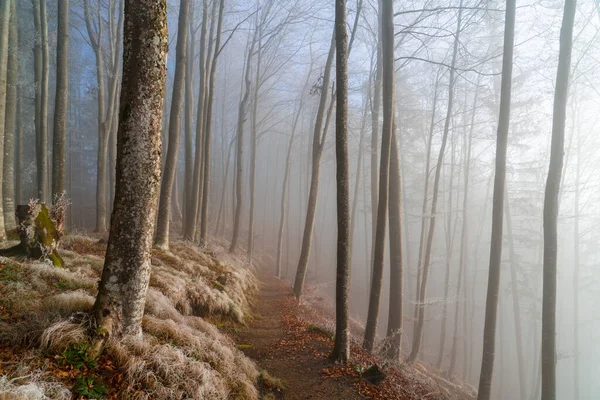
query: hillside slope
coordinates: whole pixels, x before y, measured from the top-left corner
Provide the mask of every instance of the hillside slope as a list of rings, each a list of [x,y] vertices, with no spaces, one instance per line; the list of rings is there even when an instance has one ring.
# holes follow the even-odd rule
[[[86,315],[93,305],[106,247],[95,238],[83,236],[65,237],[62,252],[67,268],[59,269],[40,261],[0,259],[0,399],[70,399],[74,397],[91,398],[126,399],[258,399],[257,380],[260,373],[253,362],[237,349],[233,341],[216,327],[224,323],[243,325],[249,314],[249,296],[256,291],[257,283],[251,271],[238,259],[235,265],[221,261],[212,255],[202,252],[191,243],[173,242],[169,252],[153,251],[152,272],[143,325],[143,337],[108,343],[106,350],[98,360],[88,357],[87,331],[90,327]]]

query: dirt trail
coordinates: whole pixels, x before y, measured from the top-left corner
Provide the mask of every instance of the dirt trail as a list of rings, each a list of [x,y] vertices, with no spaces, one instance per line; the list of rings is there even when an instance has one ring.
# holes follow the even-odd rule
[[[238,346],[263,369],[275,377],[283,380],[285,389],[276,396],[281,399],[342,399],[347,400],[362,399],[350,385],[351,379],[344,376],[333,377],[326,372],[335,365],[326,357],[331,350],[330,339],[322,332],[311,330],[306,324],[301,322],[301,308],[293,297],[289,286],[273,277],[261,276],[262,284],[260,292],[257,297],[254,312],[258,317],[251,322],[248,327],[235,335]]]

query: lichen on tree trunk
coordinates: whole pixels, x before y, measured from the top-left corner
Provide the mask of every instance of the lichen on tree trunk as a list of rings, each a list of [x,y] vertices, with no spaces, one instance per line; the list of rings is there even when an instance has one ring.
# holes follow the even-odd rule
[[[7,249],[0,250],[0,256],[24,256],[29,258],[50,260],[54,266],[64,268],[64,262],[59,253],[58,249],[62,235],[62,224],[64,219],[57,214],[64,211],[53,212],[44,203],[32,202],[26,205],[18,205],[16,209],[16,216],[18,220],[17,232],[20,240],[19,244]]]

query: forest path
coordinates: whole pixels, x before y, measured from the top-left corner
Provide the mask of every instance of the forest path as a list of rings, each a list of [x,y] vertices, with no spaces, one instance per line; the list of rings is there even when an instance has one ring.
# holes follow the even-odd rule
[[[352,379],[346,376],[331,373],[335,368],[335,364],[327,358],[331,348],[331,340],[328,335],[303,321],[303,307],[296,301],[288,284],[273,277],[264,274],[260,276],[261,282],[260,291],[256,296],[253,311],[257,317],[235,336],[239,348],[257,363],[260,368],[267,371],[270,375],[283,381],[284,390],[275,392],[278,399],[342,399],[347,400],[362,399],[351,385]]]

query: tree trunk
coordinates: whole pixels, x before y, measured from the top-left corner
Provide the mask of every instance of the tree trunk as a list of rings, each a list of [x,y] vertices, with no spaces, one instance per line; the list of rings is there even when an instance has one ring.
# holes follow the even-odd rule
[[[42,58],[41,31],[40,8],[40,0],[32,0],[34,27],[34,46],[33,50],[34,58],[34,74],[35,96],[34,105],[35,103],[35,149],[36,171],[36,192],[39,199],[42,198],[43,185],[41,181],[40,171],[43,167],[41,160],[42,155],[41,142],[41,111],[42,89]]]
[[[6,231],[10,233],[16,228],[15,211],[15,135],[18,113],[17,114],[18,78],[18,37],[17,22],[16,1],[11,2],[11,15],[9,31],[9,36],[6,97],[5,125],[4,134],[4,163],[3,168],[4,172],[2,184],[4,223]]]
[[[165,167],[162,181],[155,240],[154,245],[163,249],[168,249],[169,245],[169,228],[171,205],[171,196],[177,170],[177,163],[181,122],[181,110],[183,101],[187,54],[188,26],[189,22],[190,0],[181,0],[180,5],[178,27],[178,33],[176,49],[176,62],[169,122],[169,132],[168,147]]]
[[[379,153],[378,149],[379,143],[379,125],[382,89],[382,52],[381,17],[381,0],[377,0],[378,6],[377,12],[378,22],[377,26],[375,75],[371,114],[372,119],[371,134],[371,228],[371,246],[370,265],[372,268],[374,257],[375,242],[376,232],[376,209],[378,202],[378,171]],[[372,270],[368,276],[372,277]]]
[[[7,101],[7,88],[9,41],[11,6],[12,1],[5,0],[0,5],[0,150],[4,148]],[[0,240],[5,240],[6,236],[4,220],[4,213],[0,209],[0,236]],[[3,165],[4,151],[0,151],[0,166]],[[3,171],[0,168],[0,182],[2,182]],[[0,189],[0,198],[3,198],[2,194]]]
[[[386,227],[388,207],[390,159],[390,148],[392,144],[394,112],[394,49],[393,4],[392,0],[381,0],[382,54],[381,62],[383,77],[383,116],[378,198],[377,225],[373,251],[373,263],[372,278],[367,319],[363,347],[372,352],[375,343],[383,276]],[[401,253],[396,250],[389,254],[394,256],[394,262],[398,261],[397,256],[401,257]],[[398,197],[398,214],[392,218],[399,219],[399,192],[392,195]],[[395,229],[394,236],[400,235],[399,224]],[[394,273],[398,273],[398,266],[394,265]],[[392,284],[397,285],[397,276]]]
[[[187,217],[184,224],[184,239],[189,240],[193,240],[195,236],[197,227],[196,222],[196,217],[198,213],[200,200],[202,145],[203,141],[204,115],[203,116],[206,90],[206,43],[208,16],[208,0],[203,0],[203,9],[201,26],[200,45],[199,70],[200,75],[196,126],[196,139],[195,154],[193,174],[193,183],[190,197],[191,201],[186,204],[187,209],[186,214]]]
[[[336,47],[335,44],[335,29],[331,42],[328,57],[325,66],[321,90],[320,100],[316,117],[313,135],[312,154],[312,170],[307,209],[301,251],[294,283],[294,294],[298,300],[302,292],[306,274],[312,241],[317,202],[320,173],[320,163],[325,137],[323,130],[327,128],[327,123],[324,124],[325,110],[327,102],[331,72]]]
[[[450,272],[454,240],[454,231],[452,225],[453,214],[452,210],[453,206],[454,175],[455,157],[455,142],[454,137],[451,140],[451,158],[449,175],[448,194],[448,203],[446,213],[446,219],[447,223],[445,231],[446,241],[445,269],[444,290],[444,294],[442,306],[442,323],[438,356],[436,367],[441,370],[443,360],[446,338],[446,331],[448,308],[448,300],[450,276]]]
[[[399,133],[397,127],[397,123],[395,120],[391,145],[389,181],[389,219],[390,257],[390,286],[389,309],[387,336],[389,346],[387,356],[395,362],[400,362],[402,337],[403,333],[402,329],[403,325],[403,291],[404,287],[403,266],[402,235],[401,177],[399,153],[397,136]]]
[[[512,69],[514,42],[515,0],[507,0],[505,16],[504,48],[502,66],[500,109],[498,123],[492,217],[492,226],[490,256],[485,319],[484,326],[482,360],[479,382],[478,400],[489,400],[491,394],[496,338],[496,330],[502,248],[503,236],[503,212],[505,185],[507,144],[510,116]]]
[[[505,209],[510,263],[511,287],[511,291],[513,303],[513,312],[515,328],[515,334],[517,358],[518,364],[519,383],[520,397],[526,399],[526,373],[524,361],[523,350],[520,305],[517,270],[518,268],[518,261],[516,252],[514,246],[514,240],[511,215],[508,194],[506,190],[504,199]]]
[[[247,246],[247,257],[252,264],[254,244],[255,199],[256,162],[256,156],[258,141],[257,123],[258,113],[258,106],[261,82],[262,47],[263,26],[264,22],[262,20],[258,28],[258,47],[256,55],[256,73],[253,102],[252,107],[251,132],[250,161],[250,199],[249,220]]]
[[[40,201],[47,201],[48,179],[48,163],[47,159],[48,147],[47,117],[48,113],[48,85],[49,65],[48,42],[48,36],[46,10],[46,1],[38,0],[34,0],[34,14],[37,8],[38,17],[36,20],[38,28],[37,40],[39,40],[39,55],[40,59],[39,74],[40,84],[39,111],[36,134],[37,140],[36,155],[37,153],[37,173],[38,195]]]
[[[56,63],[56,91],[54,115],[53,147],[52,158],[52,201],[56,201],[60,196],[64,196],[66,192],[66,146],[67,124],[68,79],[69,21],[69,0],[58,0],[57,48]]]
[[[22,179],[23,163],[23,132],[22,109],[22,98],[20,85],[17,89],[17,102],[16,125],[16,137],[15,166],[14,164],[15,172],[15,200],[14,204],[21,204],[23,197]],[[5,170],[5,174],[10,172]]]
[[[193,131],[193,119],[194,97],[193,93],[194,81],[194,68],[195,54],[194,49],[195,37],[193,28],[194,22],[194,13],[195,7],[192,6],[190,12],[190,19],[189,36],[186,62],[185,85],[185,124],[184,129],[185,135],[184,139],[185,163],[183,189],[183,205],[182,203],[183,216],[182,235],[185,236],[186,221],[190,216],[190,205],[193,200],[193,168],[194,164]]]
[[[566,113],[572,46],[573,27],[576,8],[576,0],[566,0],[564,8],[564,12],[560,38],[560,47],[553,112],[552,135],[550,161],[544,200],[543,224],[544,240],[543,276],[542,325],[542,400],[556,400],[556,282],[558,235],[557,229],[558,201],[564,154],[564,140]]]
[[[435,228],[436,213],[441,169],[451,121],[454,94],[455,74],[455,67],[458,50],[458,46],[461,28],[462,16],[462,7],[463,1],[461,0],[458,15],[451,66],[450,67],[448,104],[441,147],[439,152],[434,180],[433,194],[430,219],[426,246],[424,252],[423,269],[421,281],[419,286],[418,313],[415,332],[412,349],[407,361],[411,363],[416,360],[421,347],[424,324],[425,300],[428,276],[430,264],[432,245]]]
[[[573,360],[574,366],[573,372],[574,382],[574,391],[573,400],[579,400],[580,396],[579,380],[580,362],[579,335],[579,312],[580,268],[580,201],[581,159],[581,135],[578,128],[577,139],[577,148],[576,146],[577,159],[575,181],[574,210],[573,250],[573,334],[573,350],[574,356]]]
[[[243,138],[244,124],[246,117],[247,109],[251,88],[250,74],[251,70],[251,62],[256,40],[257,31],[255,30],[247,56],[245,68],[245,75],[244,79],[245,85],[245,91],[239,105],[237,127],[237,139],[235,191],[235,207],[233,233],[229,250],[230,254],[236,250],[240,230],[242,207],[242,195],[243,190],[242,186],[243,170]]]
[[[430,175],[430,169],[432,142],[434,133],[436,112],[437,108],[438,92],[440,78],[439,73],[436,78],[430,123],[427,139],[426,158],[425,162],[424,179],[423,199],[421,213],[421,220],[419,244],[418,262],[416,266],[416,281],[415,304],[413,316],[414,321],[418,320],[419,306],[419,302],[420,284],[423,265],[423,252],[425,244],[426,231],[427,227],[426,223],[427,221],[426,215],[428,202],[429,202],[428,195]],[[416,321],[413,326],[413,343],[417,332],[417,325]]]
[[[218,60],[221,50],[221,41],[224,11],[224,6],[225,0],[220,1],[215,47],[211,62],[207,105],[204,145],[203,187],[202,192],[201,224],[200,229],[200,242],[202,246],[206,245],[208,238],[208,209],[210,186],[210,149],[211,137],[212,115],[216,76],[216,71]]]
[[[98,352],[108,338],[129,334],[140,336],[146,293],[150,278],[150,258],[161,171],[161,124],[166,75],[166,61],[168,44],[166,1],[146,0],[141,1],[125,0],[123,72],[118,138],[115,204],[111,225],[107,252],[94,311],[97,327],[95,348]]]
[[[461,296],[461,290],[466,291],[466,286],[463,288],[468,260],[468,211],[469,185],[471,152],[472,148],[472,138],[473,118],[471,124],[470,131],[465,133],[463,143],[464,161],[464,185],[462,209],[462,224],[458,275],[455,302],[453,339],[450,364],[448,374],[451,379],[454,375],[455,364],[458,351],[458,336],[459,317],[461,301],[458,300]],[[476,90],[473,106],[475,111],[477,103],[478,88]],[[462,348],[463,353],[466,353],[466,348]],[[466,329],[462,334],[466,336]],[[463,314],[467,311],[463,309]]]
[[[292,150],[298,124],[305,101],[305,95],[307,91],[312,71],[313,64],[311,59],[311,62],[305,83],[302,92],[297,110],[293,120],[291,133],[286,156],[285,166],[282,189],[280,212],[280,220],[278,232],[276,266],[276,276],[281,279],[281,268],[283,241],[283,234],[286,218],[286,197],[288,197],[288,184],[291,161]]]
[[[49,210],[44,203],[40,203],[35,200],[26,205],[19,205],[16,209],[16,213],[19,223],[18,233],[20,240],[19,244],[10,248],[0,250],[0,256],[24,256],[33,259],[41,259],[48,260],[56,267],[64,267],[64,262],[58,252],[66,210],[63,204],[58,204]]]
[[[348,36],[346,26],[346,0],[336,0],[335,23],[336,61],[336,79],[337,83],[336,100],[336,176],[337,198],[337,257],[336,280],[336,330],[334,348],[330,357],[336,361],[347,362],[350,356],[349,307],[350,262],[349,243],[349,229],[350,217],[349,194],[348,135]]]
[[[358,207],[358,200],[360,185],[360,177],[362,173],[361,168],[362,170],[363,151],[364,141],[366,133],[366,125],[368,109],[366,105],[365,97],[365,93],[363,93],[363,113],[361,119],[360,131],[358,149],[358,154],[356,168],[355,179],[350,222],[349,252],[352,259],[353,253],[354,236],[356,224],[356,214]],[[371,86],[369,83],[368,88],[368,92],[366,95],[367,100],[370,96],[370,90]],[[368,247],[363,250],[367,251]]]

